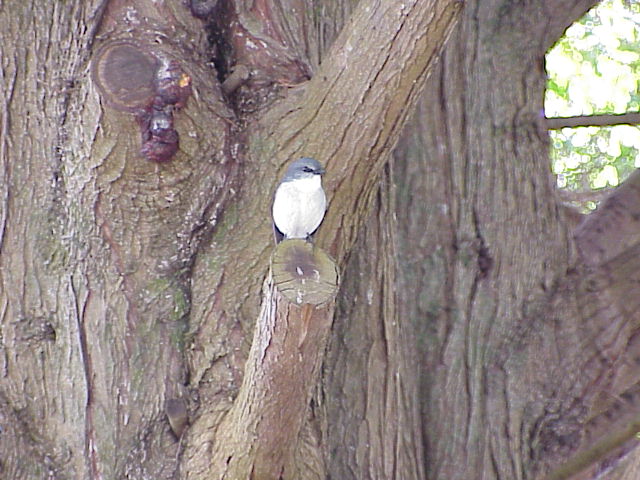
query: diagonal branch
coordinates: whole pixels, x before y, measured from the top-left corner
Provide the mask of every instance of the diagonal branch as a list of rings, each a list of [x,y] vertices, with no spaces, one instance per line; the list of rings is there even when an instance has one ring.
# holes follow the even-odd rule
[[[609,459],[616,456],[620,456],[622,449],[636,447],[638,443],[636,436],[640,428],[640,386],[636,385],[626,392],[608,409],[587,423],[585,430],[586,437],[577,453],[548,476],[546,480],[561,480],[573,478],[577,474],[605,459]]]
[[[209,256],[234,267],[228,273],[246,282],[258,282],[266,269],[268,254],[272,247],[270,235],[256,235],[256,225],[267,225],[269,199],[281,174],[279,170],[289,160],[303,155],[314,156],[328,167],[325,185],[330,200],[329,210],[316,238],[316,244],[325,249],[342,265],[352,247],[378,185],[378,177],[417,99],[462,6],[458,0],[412,0],[402,3],[362,0],[313,78],[297,88],[289,89],[288,95],[247,128],[247,158],[251,165],[250,183],[242,190],[234,207],[241,215],[225,215],[220,231],[226,232],[224,241],[212,242],[216,247],[200,255],[200,261]],[[314,375],[300,375],[283,370],[283,362],[271,361],[269,355],[293,338],[299,338],[298,329],[307,328],[299,362],[308,364],[304,371],[321,362],[334,307],[313,309],[310,320],[267,289],[255,327],[255,332],[242,385],[231,409],[220,425],[217,408],[202,414],[192,426],[188,443],[204,454],[204,444],[215,445],[210,460],[194,454],[187,462],[189,471],[205,474],[216,472],[222,478],[244,478],[243,473],[260,464],[260,457],[269,456],[285,467],[285,478],[309,478],[310,473],[296,477],[287,466],[296,447],[302,417],[308,406],[308,393],[316,381]],[[197,343],[207,344],[207,336],[219,334],[221,322],[234,315],[241,321],[249,322],[245,312],[238,314],[237,297],[233,282],[221,282],[207,271],[205,260],[195,270],[194,305],[205,304],[213,307],[203,312],[203,327],[199,329]],[[283,429],[287,434],[277,451],[262,448],[279,442],[255,442],[256,435],[269,436],[269,408],[294,395],[301,396],[291,417],[296,419],[294,427]],[[258,355],[265,332],[269,332],[269,345],[262,356]],[[277,478],[281,471],[261,472],[256,478]],[[247,406],[264,416],[253,416],[239,406]],[[193,363],[203,363],[204,355],[195,353]],[[303,350],[311,337],[315,349]],[[245,461],[233,452],[249,452]],[[270,381],[257,383],[255,374]],[[295,392],[285,389],[297,384]],[[257,293],[256,287],[246,289]],[[220,466],[229,470],[221,473]]]
[[[574,475],[618,457],[638,444],[634,437],[640,426],[640,394],[637,364],[640,353],[640,339],[638,317],[640,310],[640,256],[640,230],[637,219],[639,215],[637,206],[640,189],[640,173],[636,172],[610,195],[598,210],[586,217],[575,233],[576,242],[583,261],[589,267],[580,301],[585,331],[592,329],[591,340],[585,343],[589,349],[589,360],[580,370],[585,377],[599,378],[586,393],[592,397],[588,420],[584,426],[579,448],[550,474],[549,479],[575,478]]]
[[[251,352],[247,361],[243,383],[233,407],[218,429],[211,467],[216,479],[230,479],[251,478],[264,479],[297,478],[294,465],[294,451],[306,412],[313,384],[322,361],[324,349],[333,318],[334,301],[320,307],[309,304],[298,306],[285,299],[268,278],[264,288],[263,306],[255,329]]]
[[[301,89],[292,91],[288,99],[265,115],[254,135],[269,145],[259,156],[273,156],[281,162],[303,155],[314,156],[327,165],[326,188],[332,197],[332,204],[319,235],[320,244],[331,244],[329,251],[341,262],[352,246],[359,226],[369,205],[380,171],[397,140],[400,132],[418,97],[456,18],[462,4],[456,0],[416,0],[402,3],[365,1],[360,3],[351,20],[333,46],[326,60],[312,80]]]
[[[577,245],[583,259],[588,265],[595,266],[600,265],[617,256],[626,250],[640,242],[640,170],[636,170],[632,175],[607,198],[597,210],[589,215],[576,230],[575,235]]]

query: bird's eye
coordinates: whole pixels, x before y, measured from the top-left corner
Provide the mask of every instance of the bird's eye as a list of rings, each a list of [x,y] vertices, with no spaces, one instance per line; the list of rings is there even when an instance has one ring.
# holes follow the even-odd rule
[[[303,171],[307,173],[313,173],[314,171],[313,169],[307,166],[305,166],[304,168],[303,166]]]

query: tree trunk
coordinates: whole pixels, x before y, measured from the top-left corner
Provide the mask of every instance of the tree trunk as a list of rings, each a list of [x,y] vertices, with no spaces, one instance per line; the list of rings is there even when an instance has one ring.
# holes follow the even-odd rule
[[[414,119],[392,161],[398,193],[399,299],[403,318],[413,319],[422,362],[420,391],[428,478],[544,478],[550,473],[564,479],[591,463],[603,465],[634,447],[629,421],[637,416],[637,402],[633,396],[623,407],[608,394],[626,392],[637,380],[635,375],[621,376],[637,358],[633,340],[637,324],[637,310],[629,300],[638,294],[630,287],[612,295],[611,289],[622,288],[614,278],[633,279],[630,269],[622,274],[607,261],[620,254],[633,255],[638,230],[633,214],[635,176],[620,190],[626,201],[614,201],[615,214],[607,204],[576,229],[557,200],[549,170],[548,139],[541,114],[544,86],[543,55],[561,32],[590,2],[576,3],[560,13],[549,1],[507,10],[501,2],[467,3],[462,20],[448,44],[437,73],[432,77]],[[615,251],[603,256],[590,241],[605,242]],[[612,412],[628,412],[612,424]]]
[[[634,367],[637,363],[637,175],[574,230],[557,201],[550,175],[547,136],[542,116],[544,52],[593,1],[507,3],[469,1],[464,8],[454,0],[393,2],[209,1],[5,2],[0,9],[0,179],[0,470],[3,478],[421,479],[566,477],[581,469],[631,453],[638,399]],[[285,163],[306,154],[325,163],[329,209],[313,245],[333,257],[340,273],[338,297],[319,306],[297,306],[271,283],[270,200]],[[390,155],[419,98],[419,106],[390,162]],[[436,60],[458,16],[459,21],[436,68]]]

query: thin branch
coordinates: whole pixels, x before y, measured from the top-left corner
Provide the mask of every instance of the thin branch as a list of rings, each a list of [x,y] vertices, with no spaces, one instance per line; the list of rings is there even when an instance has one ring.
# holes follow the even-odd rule
[[[555,130],[569,127],[570,128],[578,127],[595,126],[632,125],[636,125],[640,124],[640,113],[626,113],[622,114],[594,115],[564,117],[558,117],[546,118],[546,124],[548,129]]]
[[[616,188],[608,186],[600,189],[586,190],[577,190],[575,191],[559,187],[557,191],[559,199],[563,202],[575,202],[583,204],[586,202],[600,202],[606,199]]]

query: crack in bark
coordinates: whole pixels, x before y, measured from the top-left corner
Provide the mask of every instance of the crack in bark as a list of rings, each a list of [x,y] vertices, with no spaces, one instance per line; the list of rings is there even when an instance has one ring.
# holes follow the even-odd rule
[[[92,363],[91,355],[88,348],[85,310],[90,293],[82,303],[82,308],[80,305],[77,292],[74,285],[74,278],[72,274],[68,279],[69,285],[70,293],[75,303],[75,311],[76,327],[78,331],[81,360],[83,365],[86,389],[85,418],[85,454],[87,457],[91,474],[91,480],[98,480],[102,478],[99,469],[99,461],[95,447],[96,443],[93,419],[94,409],[94,393],[93,378],[95,374]]]
[[[10,105],[13,99],[17,78],[17,67],[13,69],[13,74],[6,85],[3,84],[2,95],[0,96],[3,100],[3,108],[1,121],[2,127],[0,134],[0,164],[2,168],[2,183],[1,181],[2,197],[0,200],[2,203],[2,209],[0,209],[0,253],[2,253],[6,228],[8,220],[9,205],[10,181],[9,159],[8,152],[10,144]],[[7,70],[4,68],[0,70],[3,80],[6,80],[5,73]]]

